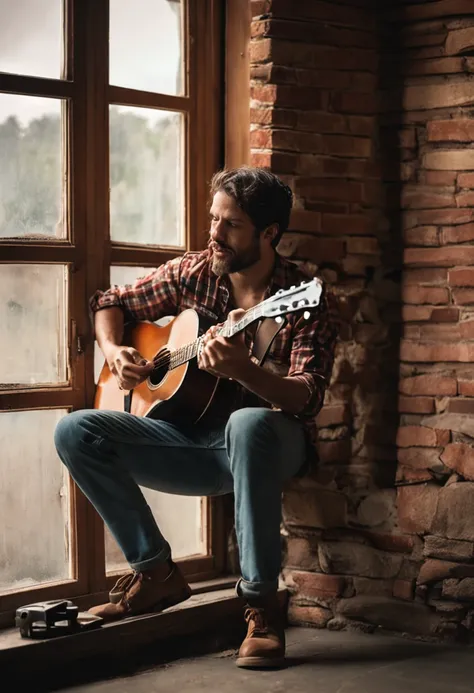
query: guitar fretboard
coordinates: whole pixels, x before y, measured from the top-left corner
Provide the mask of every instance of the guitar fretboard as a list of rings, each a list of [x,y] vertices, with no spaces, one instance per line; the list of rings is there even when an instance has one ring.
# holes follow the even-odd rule
[[[260,318],[263,314],[262,303],[248,310],[237,323],[232,323],[228,320],[217,330],[217,334],[226,338],[230,338],[247,327],[249,325]],[[189,361],[193,358],[197,356],[199,346],[203,339],[204,334],[194,341],[171,352],[169,365],[169,369],[171,370]]]

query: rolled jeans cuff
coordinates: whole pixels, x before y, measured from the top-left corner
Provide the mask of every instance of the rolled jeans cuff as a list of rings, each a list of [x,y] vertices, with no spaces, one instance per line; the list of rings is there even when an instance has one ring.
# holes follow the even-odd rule
[[[249,582],[240,577],[235,587],[237,595],[249,600],[261,598],[277,592],[278,588],[278,578],[274,581],[256,582]]]
[[[170,545],[166,543],[164,547],[160,550],[158,554],[148,559],[130,564],[132,569],[138,572],[142,572],[146,570],[149,570],[159,565],[164,563],[171,558],[171,550]]]

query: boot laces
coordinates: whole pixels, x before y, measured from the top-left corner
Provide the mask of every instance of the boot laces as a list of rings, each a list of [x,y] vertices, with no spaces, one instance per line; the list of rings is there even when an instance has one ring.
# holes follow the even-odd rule
[[[269,629],[264,609],[260,608],[250,607],[246,609],[244,616],[247,623],[253,622],[254,627],[251,635],[268,635]]]
[[[112,589],[109,596],[112,603],[117,603],[125,599],[126,594],[137,582],[141,582],[144,574],[136,571],[132,571],[120,577]]]

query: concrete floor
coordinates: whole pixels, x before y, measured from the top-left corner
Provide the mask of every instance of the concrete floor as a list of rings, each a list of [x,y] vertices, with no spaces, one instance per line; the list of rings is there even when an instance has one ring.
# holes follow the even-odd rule
[[[126,677],[68,688],[73,693],[242,693],[391,693],[472,693],[474,689],[474,649],[464,646],[426,643],[379,634],[371,635],[349,632],[334,632],[291,627],[287,632],[288,668],[278,671],[251,671],[237,668],[233,661],[235,650],[193,658],[180,660]]]

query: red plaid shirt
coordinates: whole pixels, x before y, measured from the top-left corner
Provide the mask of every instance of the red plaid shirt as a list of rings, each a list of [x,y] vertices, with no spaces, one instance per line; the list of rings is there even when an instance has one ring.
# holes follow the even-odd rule
[[[228,276],[216,276],[211,269],[211,255],[209,250],[195,253],[187,253],[164,264],[130,286],[114,286],[105,292],[97,291],[91,299],[90,306],[93,312],[114,306],[122,308],[126,320],[154,321],[166,315],[176,315],[186,309],[192,308],[205,318],[216,323],[223,323],[231,310],[237,307],[233,305]],[[335,342],[337,337],[336,322],[329,311],[324,290],[318,308],[311,312],[311,317],[306,321],[300,312],[287,315],[287,322],[278,334],[267,354],[264,367],[283,376],[297,377],[304,381],[308,389],[308,399],[304,409],[299,416],[309,433],[312,441],[316,442],[316,428],[315,417],[323,404],[325,389],[329,382],[333,363]],[[276,261],[271,283],[266,292],[265,298],[280,289],[284,289],[308,279],[295,265],[276,254]],[[259,404],[269,407],[268,403],[260,399]]]

